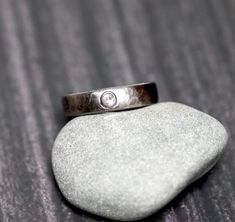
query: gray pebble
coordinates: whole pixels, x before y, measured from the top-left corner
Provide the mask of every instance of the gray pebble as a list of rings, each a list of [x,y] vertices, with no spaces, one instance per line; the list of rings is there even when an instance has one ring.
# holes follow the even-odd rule
[[[52,154],[52,162],[54,174],[59,187],[66,199],[79,208],[98,215],[112,219],[128,221],[141,219],[150,215],[164,206],[188,185],[206,173],[216,162],[220,156],[227,142],[228,136],[224,127],[215,118],[188,106],[171,102],[166,102],[134,110],[77,117],[69,122],[60,132],[54,144]]]

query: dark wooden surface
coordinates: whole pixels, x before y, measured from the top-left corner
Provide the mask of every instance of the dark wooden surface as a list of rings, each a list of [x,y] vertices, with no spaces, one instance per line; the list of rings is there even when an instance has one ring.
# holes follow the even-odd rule
[[[157,81],[161,101],[170,100],[185,103],[208,113],[220,120],[230,131],[230,140],[224,155],[213,170],[188,188],[162,210],[150,217],[145,221],[200,222],[235,222],[235,144],[234,140],[235,126],[235,1],[229,0],[108,0],[0,0],[0,165],[0,221],[8,222],[21,222],[44,221],[49,222],[82,221],[101,221],[105,220],[77,209],[66,202],[59,192],[52,175],[50,157],[53,141],[58,132],[67,121],[63,115],[60,102],[61,96],[66,92],[77,90],[81,91],[109,86],[121,85],[145,81]]]

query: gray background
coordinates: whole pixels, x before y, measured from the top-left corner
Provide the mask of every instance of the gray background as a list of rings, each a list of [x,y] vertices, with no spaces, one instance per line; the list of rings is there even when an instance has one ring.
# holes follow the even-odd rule
[[[234,157],[235,107],[235,1],[225,0],[113,0],[0,0],[0,164],[0,221],[21,221],[25,222],[40,221],[56,222],[73,221],[103,221],[104,219],[91,215],[73,207],[61,196],[52,175],[50,156],[53,141],[58,132],[67,121],[63,115],[60,100],[64,92],[79,91],[146,81],[154,81],[158,83],[161,101],[170,100],[185,103],[208,113],[220,120],[230,131],[230,140],[223,157],[212,171],[188,188],[162,210],[145,221],[173,221],[214,222],[235,221],[235,161]]]

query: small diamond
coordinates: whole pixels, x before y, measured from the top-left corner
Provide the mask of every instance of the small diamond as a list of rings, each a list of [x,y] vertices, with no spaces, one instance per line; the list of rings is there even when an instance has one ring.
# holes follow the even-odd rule
[[[116,105],[117,100],[116,96],[113,92],[107,91],[108,92],[104,92],[101,97],[101,103],[104,107],[109,108],[111,108]]]

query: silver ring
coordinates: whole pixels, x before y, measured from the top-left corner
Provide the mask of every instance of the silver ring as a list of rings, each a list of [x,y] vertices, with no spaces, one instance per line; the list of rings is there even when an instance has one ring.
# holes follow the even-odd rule
[[[63,96],[62,100],[64,111],[66,116],[76,116],[88,114],[92,114],[113,111],[117,111],[136,108],[150,105],[158,102],[158,96],[157,87],[154,82],[150,82],[146,83],[141,83],[132,85],[113,87],[102,89],[86,92],[68,94]]]

